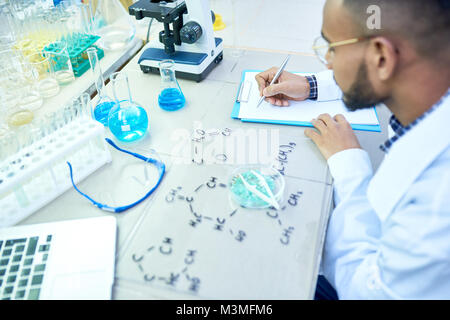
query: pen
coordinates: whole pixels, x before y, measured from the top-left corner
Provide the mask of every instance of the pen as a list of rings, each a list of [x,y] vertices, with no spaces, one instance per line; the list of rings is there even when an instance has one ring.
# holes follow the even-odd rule
[[[288,62],[290,58],[290,55],[288,55],[285,59],[281,65],[279,69],[272,80],[269,86],[275,83],[276,82],[283,71]],[[262,102],[266,97],[263,95],[260,99],[256,107],[257,108],[259,107]]]

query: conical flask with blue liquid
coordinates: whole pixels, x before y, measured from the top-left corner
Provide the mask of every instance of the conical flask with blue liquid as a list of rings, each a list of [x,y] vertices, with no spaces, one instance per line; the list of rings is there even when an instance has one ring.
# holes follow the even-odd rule
[[[148,129],[148,118],[146,110],[132,99],[132,98],[127,75],[123,72],[116,72],[111,75],[110,79],[113,86],[113,90],[115,99],[115,104],[111,109],[108,118],[108,126],[113,135],[120,141],[125,142],[133,142],[139,140],[144,137]]]
[[[104,126],[108,126],[108,116],[111,109],[115,104],[114,100],[109,97],[106,93],[104,82],[103,74],[100,66],[96,47],[92,47],[88,49],[87,48],[87,52],[90,64],[94,77],[98,97],[96,102],[93,108],[93,116],[97,121],[101,122]]]
[[[174,64],[174,60],[162,60],[159,64],[160,73],[161,77],[161,91],[159,95],[158,100],[159,106],[163,109],[167,111],[173,111],[181,109],[185,104],[185,98],[178,83],[175,75]]]

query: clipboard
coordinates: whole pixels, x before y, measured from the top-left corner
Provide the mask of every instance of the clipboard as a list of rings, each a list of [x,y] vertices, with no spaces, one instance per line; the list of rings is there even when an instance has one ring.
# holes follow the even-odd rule
[[[245,78],[245,74],[248,72],[261,72],[261,70],[257,70],[247,69],[242,72],[242,74],[238,91],[232,111],[231,118],[240,120],[243,122],[264,123],[271,124],[275,124],[288,125],[309,127],[313,127],[312,122],[300,121],[290,121],[278,120],[256,119],[243,119],[239,118],[240,106],[241,97],[243,90],[243,85]],[[381,132],[381,126],[379,125],[351,124],[352,129],[362,131],[377,132]],[[379,124],[379,119],[378,114],[375,107],[373,107],[376,116]]]

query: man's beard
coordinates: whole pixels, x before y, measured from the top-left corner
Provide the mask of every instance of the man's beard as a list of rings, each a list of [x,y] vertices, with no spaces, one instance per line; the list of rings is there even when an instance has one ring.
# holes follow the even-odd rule
[[[343,101],[349,111],[354,111],[373,107],[379,103],[383,102],[385,99],[381,98],[377,96],[368,78],[367,64],[362,63],[359,68],[356,79],[354,83],[348,91],[343,93]]]

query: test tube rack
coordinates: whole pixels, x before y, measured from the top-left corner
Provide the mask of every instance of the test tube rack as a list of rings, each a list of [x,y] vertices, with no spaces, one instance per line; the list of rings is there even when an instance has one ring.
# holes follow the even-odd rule
[[[9,169],[0,173],[0,228],[14,225],[49,203],[72,187],[67,160],[72,164],[74,182],[78,183],[107,163],[111,162],[112,158],[104,138],[104,126],[95,120],[89,119],[77,119],[61,127],[42,139],[36,141],[3,161],[11,164]],[[0,162],[0,168],[5,167]]]
[[[100,37],[98,36],[86,34],[78,34],[73,36],[71,41],[67,41],[68,45],[67,49],[68,53],[72,66],[73,71],[75,76],[79,77],[85,73],[90,67],[88,56],[86,52],[87,49],[93,46],[95,46],[97,50],[98,60],[102,59],[104,56],[104,51],[99,47],[94,45]],[[55,43],[49,43],[44,49],[44,51],[52,52],[59,51]],[[55,66],[56,71],[58,71],[60,67],[58,67],[58,61],[56,61]]]

